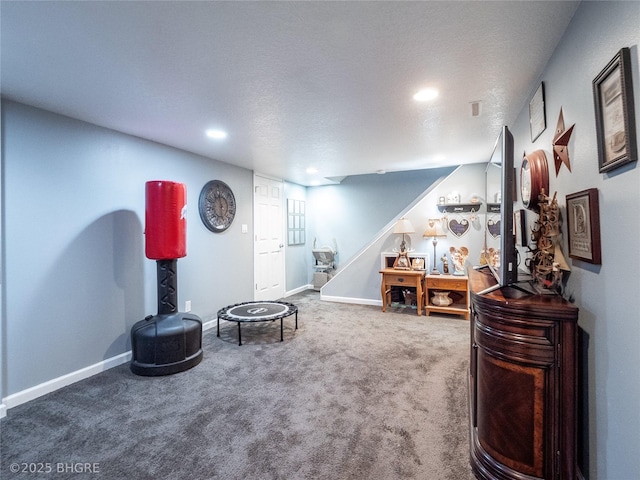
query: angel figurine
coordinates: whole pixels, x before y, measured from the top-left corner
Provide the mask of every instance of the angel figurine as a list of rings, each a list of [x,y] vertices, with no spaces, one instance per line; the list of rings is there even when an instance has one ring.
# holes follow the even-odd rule
[[[450,254],[454,269],[453,275],[465,275],[465,265],[469,252],[467,247],[456,248],[452,246],[450,248]]]

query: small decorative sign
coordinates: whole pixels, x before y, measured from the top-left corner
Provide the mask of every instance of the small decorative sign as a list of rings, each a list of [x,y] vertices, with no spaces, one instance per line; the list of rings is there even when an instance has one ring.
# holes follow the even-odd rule
[[[469,229],[469,224],[468,220],[464,219],[460,220],[454,218],[448,222],[448,228],[455,236],[459,238],[466,234]]]
[[[490,218],[487,222],[487,228],[489,232],[494,238],[498,238],[500,235],[501,220],[498,218],[496,221],[495,218]]]

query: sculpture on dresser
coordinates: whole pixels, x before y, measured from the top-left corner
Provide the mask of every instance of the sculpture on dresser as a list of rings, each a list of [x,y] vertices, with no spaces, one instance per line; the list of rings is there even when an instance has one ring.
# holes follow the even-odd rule
[[[450,254],[454,269],[453,275],[465,275],[465,268],[466,260],[469,254],[468,248],[464,246],[457,248],[452,246],[450,249]]]
[[[443,274],[449,274],[449,269],[448,260],[446,254],[444,254],[441,258],[441,260],[443,264]]]
[[[532,256],[527,260],[534,281],[543,288],[554,290],[560,290],[563,278],[563,271],[569,271],[570,269],[562,253],[558,239],[560,235],[560,217],[556,194],[550,199],[543,190],[539,197],[539,217],[532,232],[532,239],[536,247],[530,249]]]

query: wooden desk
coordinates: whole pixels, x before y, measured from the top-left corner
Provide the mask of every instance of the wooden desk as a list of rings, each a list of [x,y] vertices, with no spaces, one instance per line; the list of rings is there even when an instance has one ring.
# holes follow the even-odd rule
[[[464,315],[465,319],[469,321],[469,307],[468,276],[446,275],[427,275],[425,281],[425,307],[427,317],[432,312],[437,312]],[[448,306],[437,306],[431,304],[431,297],[430,293],[435,290],[452,292],[449,297],[453,299],[453,303]]]
[[[418,315],[422,315],[423,305],[423,284],[425,275],[425,271],[421,270],[400,270],[392,268],[386,268],[380,271],[382,278],[381,285],[382,307],[382,311],[386,312],[386,306],[390,304],[391,290],[392,286],[416,288],[417,310]]]

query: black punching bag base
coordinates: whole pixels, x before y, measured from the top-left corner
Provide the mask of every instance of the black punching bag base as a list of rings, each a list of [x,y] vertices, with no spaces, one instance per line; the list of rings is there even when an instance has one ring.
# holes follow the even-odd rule
[[[132,352],[132,358],[130,368],[134,374],[145,376],[158,376],[174,374],[190,369],[200,363],[203,357],[202,344],[202,322],[198,316],[187,313],[176,312],[151,316],[134,324],[131,330]]]

